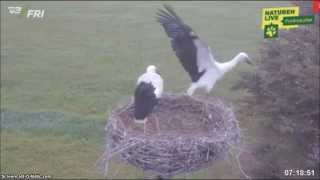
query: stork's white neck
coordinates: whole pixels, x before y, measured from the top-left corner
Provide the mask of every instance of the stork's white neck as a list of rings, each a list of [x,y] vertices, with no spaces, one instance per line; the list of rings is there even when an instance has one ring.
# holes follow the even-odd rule
[[[227,62],[222,63],[216,62],[215,62],[217,67],[218,67],[221,73],[223,74],[229,71],[235,67],[238,63],[242,61],[244,57],[243,53],[240,53],[238,54],[231,60]]]

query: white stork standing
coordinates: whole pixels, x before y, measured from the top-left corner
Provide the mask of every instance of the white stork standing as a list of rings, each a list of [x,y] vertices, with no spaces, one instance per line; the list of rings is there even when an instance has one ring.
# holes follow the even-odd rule
[[[159,74],[157,72],[157,68],[153,65],[149,65],[145,73],[141,75],[138,79],[137,84],[134,95],[134,110],[135,122],[138,123],[143,123],[144,125],[144,133],[145,131],[145,123],[148,121],[147,116],[150,114],[160,98],[161,98],[163,90],[163,80]]]
[[[173,8],[165,4],[164,6],[166,10],[159,10],[157,20],[160,24],[161,23],[166,33],[171,40],[171,47],[172,47],[185,70],[189,75],[192,81],[192,82],[187,92],[189,96],[193,95],[196,89],[200,88],[204,88],[209,95],[211,90],[217,81],[223,77],[225,73],[229,71],[233,68],[240,62],[246,62],[252,64],[251,60],[246,53],[242,52],[237,55],[231,60],[229,62],[221,63],[216,61],[213,56],[210,47],[204,43],[190,27],[184,23],[180,17],[176,14]]]

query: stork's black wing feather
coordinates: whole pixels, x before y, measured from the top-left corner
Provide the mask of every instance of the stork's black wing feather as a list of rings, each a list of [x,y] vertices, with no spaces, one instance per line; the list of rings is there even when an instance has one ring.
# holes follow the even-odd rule
[[[152,111],[158,100],[157,99],[155,94],[154,93],[155,87],[153,87],[152,83],[141,82],[136,88],[135,90],[134,99],[134,115],[137,120],[142,120],[148,116]]]
[[[191,78],[192,82],[196,81],[201,77],[204,71],[199,73],[197,63],[197,49],[193,41],[194,39],[198,38],[191,28],[183,22],[181,18],[176,14],[173,8],[167,5],[164,5],[165,10],[160,10],[157,14],[157,20],[163,27],[166,33],[171,40],[171,46],[186,71],[187,71]]]

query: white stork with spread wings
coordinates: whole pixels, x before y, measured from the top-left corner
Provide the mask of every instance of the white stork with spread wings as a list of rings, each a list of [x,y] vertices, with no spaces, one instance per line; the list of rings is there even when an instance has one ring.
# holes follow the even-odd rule
[[[240,62],[246,62],[252,64],[251,60],[246,53],[242,52],[237,55],[231,60],[229,62],[221,63],[216,61],[212,55],[211,48],[202,41],[200,39],[196,33],[189,26],[185,24],[182,20],[175,12],[171,6],[163,5],[166,10],[159,10],[157,20],[160,24],[161,23],[166,33],[171,40],[171,46],[181,63],[185,70],[189,75],[192,81],[191,85],[187,91],[187,94],[191,96],[197,88],[204,88],[208,94],[211,90],[217,81],[223,77],[225,73],[229,71],[233,68]]]

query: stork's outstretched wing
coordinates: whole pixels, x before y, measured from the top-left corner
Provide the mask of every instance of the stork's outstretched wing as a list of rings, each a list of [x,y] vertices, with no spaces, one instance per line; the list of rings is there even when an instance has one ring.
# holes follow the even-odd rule
[[[207,69],[208,68],[216,68],[215,64],[214,66],[214,61],[215,61],[211,51],[211,49],[206,43],[202,41],[199,38],[194,40],[194,43],[197,48],[197,59],[198,71],[201,72]]]
[[[181,63],[190,76],[192,81],[193,82],[197,81],[202,75],[205,71],[205,68],[199,68],[199,63],[197,60],[197,46],[194,41],[198,39],[198,37],[189,26],[185,24],[182,20],[175,12],[172,7],[168,6],[169,5],[164,5],[165,10],[159,10],[157,20],[160,24],[161,23],[166,33],[171,40],[171,47],[175,52]]]

